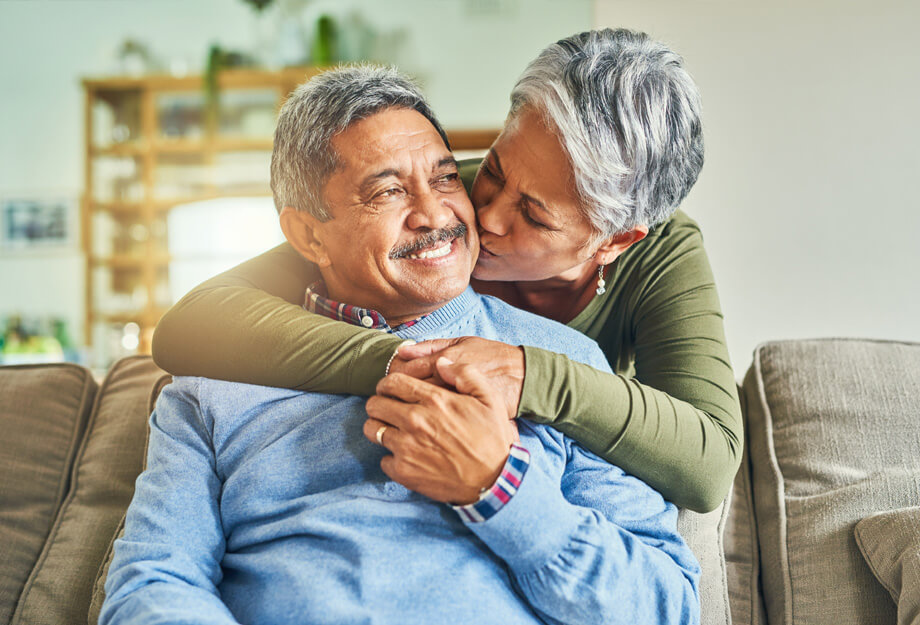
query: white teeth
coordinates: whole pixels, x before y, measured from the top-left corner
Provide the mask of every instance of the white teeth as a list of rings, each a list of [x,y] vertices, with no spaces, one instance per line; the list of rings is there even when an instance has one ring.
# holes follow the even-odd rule
[[[417,254],[409,254],[407,258],[414,259],[422,259],[439,258],[445,256],[450,253],[451,247],[451,241],[449,241],[440,247]]]

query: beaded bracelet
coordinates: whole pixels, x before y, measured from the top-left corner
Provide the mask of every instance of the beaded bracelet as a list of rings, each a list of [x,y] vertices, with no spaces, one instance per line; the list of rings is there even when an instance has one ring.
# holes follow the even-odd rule
[[[393,353],[390,357],[387,363],[385,370],[384,377],[389,376],[391,366],[394,360],[397,356],[400,348],[406,345],[413,345],[417,342],[411,339],[407,339],[400,344]]]

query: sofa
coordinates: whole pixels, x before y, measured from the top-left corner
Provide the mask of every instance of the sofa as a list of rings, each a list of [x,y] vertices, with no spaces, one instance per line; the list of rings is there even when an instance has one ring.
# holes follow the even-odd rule
[[[719,509],[705,515],[681,511],[678,527],[701,562],[702,624],[707,625],[901,625],[920,622],[920,344],[872,340],[826,339],[772,342],[758,347],[740,389],[746,423],[745,451],[732,493]],[[116,362],[100,385],[87,370],[71,364],[0,366],[0,623],[60,625],[97,622],[107,564],[139,471],[143,470],[148,416],[158,393],[171,379],[147,357],[137,356]]]

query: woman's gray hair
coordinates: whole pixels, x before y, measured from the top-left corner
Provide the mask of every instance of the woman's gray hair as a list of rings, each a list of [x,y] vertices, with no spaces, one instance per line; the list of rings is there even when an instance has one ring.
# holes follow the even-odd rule
[[[271,165],[271,187],[278,212],[287,206],[310,213],[324,222],[331,218],[321,193],[325,184],[338,165],[337,156],[331,144],[333,137],[347,128],[353,123],[390,108],[413,109],[428,119],[440,135],[449,151],[449,139],[416,84],[393,68],[365,65],[339,67],[322,73],[296,88],[281,108],[275,133]]]
[[[509,123],[526,108],[537,110],[557,133],[572,165],[583,211],[601,238],[644,224],[651,228],[667,220],[694,185],[704,162],[700,96],[679,55],[645,34],[624,29],[607,29],[576,34],[547,47],[528,65],[512,91]]]

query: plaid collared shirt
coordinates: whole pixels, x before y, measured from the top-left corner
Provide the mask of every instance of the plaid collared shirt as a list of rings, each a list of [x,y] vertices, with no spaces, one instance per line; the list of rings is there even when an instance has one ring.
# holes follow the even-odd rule
[[[310,285],[306,290],[303,308],[310,312],[370,329],[377,329],[391,333],[410,327],[425,317],[423,316],[417,319],[406,322],[395,328],[391,328],[382,315],[376,311],[338,302],[329,298],[327,289],[323,281],[319,281]]]

